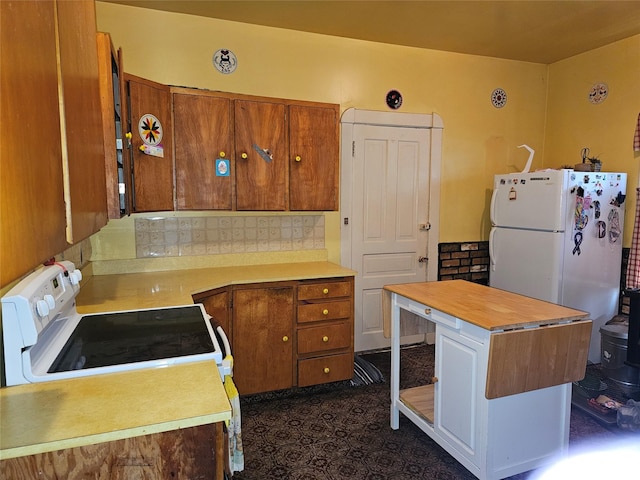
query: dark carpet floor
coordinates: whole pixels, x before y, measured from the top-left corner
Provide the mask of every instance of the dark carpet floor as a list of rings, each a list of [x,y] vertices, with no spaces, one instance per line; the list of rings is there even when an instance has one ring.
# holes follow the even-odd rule
[[[384,376],[386,382],[354,387],[347,382],[241,397],[242,424],[245,458],[245,470],[234,474],[234,480],[402,480],[433,479],[470,480],[476,478],[401,414],[400,427],[396,432],[389,427],[390,403],[389,373],[390,369],[390,352],[364,354],[365,359],[377,366]],[[433,375],[434,345],[421,345],[401,350],[401,389],[424,384]],[[618,439],[627,433],[597,421],[579,409],[573,408],[571,414],[570,437],[570,451],[588,442],[606,442]],[[516,480],[533,478],[532,471],[509,478]]]

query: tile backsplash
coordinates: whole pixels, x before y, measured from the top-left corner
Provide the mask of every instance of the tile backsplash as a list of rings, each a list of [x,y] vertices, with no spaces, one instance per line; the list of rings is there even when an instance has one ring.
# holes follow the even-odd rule
[[[191,217],[152,217],[135,219],[136,258],[144,258],[264,252],[325,249],[325,219],[323,215],[291,215],[289,216],[243,216]]]

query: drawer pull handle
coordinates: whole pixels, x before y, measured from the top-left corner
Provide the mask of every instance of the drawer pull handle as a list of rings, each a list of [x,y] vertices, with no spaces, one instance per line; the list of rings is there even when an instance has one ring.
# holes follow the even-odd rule
[[[325,288],[324,287],[323,292],[325,295],[329,293],[329,289],[328,288]]]
[[[328,309],[324,309],[323,311],[323,315],[328,315],[329,311]]]
[[[220,159],[221,158],[224,158],[226,155],[227,154],[223,151],[222,150],[219,154]]]
[[[431,313],[431,308],[425,308],[425,314],[430,315]]]
[[[289,339],[289,337],[285,335],[285,336],[282,337],[282,341],[285,342],[287,342]]]
[[[302,161],[301,160],[301,156],[297,155],[295,157],[295,161],[298,162]]]
[[[330,369],[327,367],[325,367],[323,371],[324,371],[325,374],[329,374],[330,373]]]
[[[322,342],[326,342],[325,343],[329,341],[329,337],[327,336],[323,336],[322,340],[324,341]]]
[[[248,158],[248,154],[243,152],[241,155],[242,160],[243,159],[247,159]]]

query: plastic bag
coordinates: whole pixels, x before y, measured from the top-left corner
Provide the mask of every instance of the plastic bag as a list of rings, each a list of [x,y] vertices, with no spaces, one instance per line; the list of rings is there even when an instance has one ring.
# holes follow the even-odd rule
[[[629,399],[625,405],[619,407],[617,413],[617,424],[619,428],[634,431],[640,431],[640,401],[636,401]]]

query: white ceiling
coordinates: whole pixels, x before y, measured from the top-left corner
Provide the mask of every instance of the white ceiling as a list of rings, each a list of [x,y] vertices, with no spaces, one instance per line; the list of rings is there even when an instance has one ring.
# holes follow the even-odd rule
[[[402,0],[381,1],[361,0],[292,0],[286,1],[250,0],[217,1],[201,0],[102,0],[108,2],[254,24],[409,46],[548,64],[640,33],[640,0],[559,0],[495,1],[473,0],[406,1]]]

